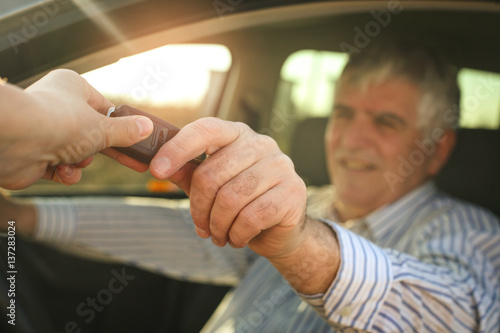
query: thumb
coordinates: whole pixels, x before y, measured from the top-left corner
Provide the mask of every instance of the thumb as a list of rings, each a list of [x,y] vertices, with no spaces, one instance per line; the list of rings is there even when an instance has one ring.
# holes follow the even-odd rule
[[[104,117],[107,123],[106,126],[105,137],[106,147],[127,147],[137,143],[147,138],[153,132],[153,123],[149,118],[142,116],[127,116],[118,118]]]
[[[178,186],[182,191],[184,191],[187,196],[190,197],[191,183],[194,171],[199,166],[194,163],[188,162],[178,171],[169,177],[168,178],[171,182]]]

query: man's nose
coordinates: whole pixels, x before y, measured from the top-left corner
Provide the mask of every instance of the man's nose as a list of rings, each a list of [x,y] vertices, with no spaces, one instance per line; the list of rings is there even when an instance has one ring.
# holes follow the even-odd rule
[[[345,148],[355,149],[358,148],[363,148],[370,144],[372,137],[372,129],[368,121],[363,119],[353,119],[344,129],[342,136],[342,142]]]

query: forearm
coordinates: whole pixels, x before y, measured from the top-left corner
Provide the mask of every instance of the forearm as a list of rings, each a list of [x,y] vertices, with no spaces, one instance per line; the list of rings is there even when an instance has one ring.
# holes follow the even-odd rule
[[[331,227],[318,220],[307,218],[298,243],[299,245],[295,251],[284,257],[276,258],[267,258],[288,281],[293,288],[297,291],[304,294],[311,294],[324,293],[332,283],[336,276],[340,263],[340,250],[338,241],[335,233]]]
[[[35,235],[36,239],[54,245],[62,245],[66,248],[75,246],[84,251],[89,250],[94,254],[99,253],[116,260],[169,276],[197,282],[221,284],[235,284],[249,265],[249,249],[234,250],[230,248],[218,248],[208,240],[202,240],[197,237],[189,213],[188,202],[175,200],[130,198],[74,198],[70,199],[56,198],[57,199],[36,200],[39,222]]]
[[[16,199],[10,199],[8,202],[4,197],[0,195],[0,214],[2,218],[0,222],[0,231],[6,231],[8,226],[8,221],[15,221],[16,233],[27,236],[32,236],[36,227],[37,219],[37,215],[35,205],[28,201]]]

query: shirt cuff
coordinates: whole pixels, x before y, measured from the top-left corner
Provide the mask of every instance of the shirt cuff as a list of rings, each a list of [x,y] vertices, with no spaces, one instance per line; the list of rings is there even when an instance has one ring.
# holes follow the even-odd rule
[[[360,330],[369,330],[373,324],[375,318],[390,290],[393,278],[391,264],[388,256],[382,249],[365,239],[331,222],[325,221],[337,234],[341,255],[341,263],[336,278],[325,294],[299,295],[320,313],[324,318],[330,322],[332,327],[354,327]]]
[[[47,242],[61,243],[65,244],[73,242],[76,236],[77,230],[77,219],[76,208],[69,200],[61,199],[35,199],[34,203],[37,209],[38,215],[38,222],[35,229],[34,234],[35,239]]]

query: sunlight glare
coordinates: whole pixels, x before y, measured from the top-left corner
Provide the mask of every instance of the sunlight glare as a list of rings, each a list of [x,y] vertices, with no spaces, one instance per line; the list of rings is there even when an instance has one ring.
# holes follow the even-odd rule
[[[167,105],[172,104],[189,106],[199,104],[203,98],[208,88],[211,72],[227,72],[231,64],[231,58],[229,50],[221,45],[193,44],[176,44],[165,46],[142,53],[120,59],[118,62],[92,71],[82,75],[90,84],[107,97],[126,97],[137,102],[145,102],[156,105]]]

